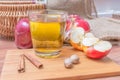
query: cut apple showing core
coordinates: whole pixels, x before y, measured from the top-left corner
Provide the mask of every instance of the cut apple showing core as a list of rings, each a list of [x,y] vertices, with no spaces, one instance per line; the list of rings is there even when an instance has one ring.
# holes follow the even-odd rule
[[[87,48],[86,51],[86,55],[91,58],[95,59],[99,59],[102,58],[107,55],[110,51],[112,47],[111,43],[107,41],[100,41],[93,46]]]
[[[107,41],[102,41],[98,42],[95,46],[94,44],[94,49],[101,52],[104,52],[111,49],[112,47],[111,43]]]
[[[93,59],[98,59],[102,58],[107,55],[110,51],[112,47],[112,44],[111,43],[107,41],[103,41],[98,38],[95,37],[93,33],[90,32],[90,26],[88,22],[82,19],[77,15],[71,15],[70,14],[69,19],[66,23],[67,23],[66,28],[65,32],[66,30],[65,38],[67,39],[71,39],[69,40],[71,44],[75,49],[83,51],[87,54],[85,55]]]
[[[82,44],[85,46],[91,46],[98,42],[100,40],[97,38],[85,38],[82,40]]]
[[[83,40],[84,34],[85,32],[83,28],[78,27],[74,27],[71,31],[71,33],[70,37],[71,41],[75,43],[79,43],[81,40],[82,38]]]

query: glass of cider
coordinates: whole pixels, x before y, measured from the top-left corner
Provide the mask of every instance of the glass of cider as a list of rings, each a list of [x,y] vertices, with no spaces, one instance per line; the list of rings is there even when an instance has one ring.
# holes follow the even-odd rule
[[[59,56],[61,51],[61,49],[63,45],[65,25],[67,17],[67,12],[58,10],[52,10],[44,9],[46,10],[30,11],[29,13],[30,27],[32,39],[33,47],[35,51],[36,54],[41,57],[46,58],[54,58]]]

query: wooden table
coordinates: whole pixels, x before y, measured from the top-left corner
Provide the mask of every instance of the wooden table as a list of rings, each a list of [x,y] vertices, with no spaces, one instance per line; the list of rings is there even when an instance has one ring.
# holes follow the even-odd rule
[[[17,47],[15,45],[13,41],[10,41],[0,40],[0,74],[1,76],[1,72],[3,65],[6,53],[7,50],[10,49],[17,49]],[[108,56],[110,58],[118,64],[120,65],[120,46],[114,46],[112,50]],[[120,80],[120,76],[116,76],[114,77],[108,77],[104,78],[90,79],[93,80]]]

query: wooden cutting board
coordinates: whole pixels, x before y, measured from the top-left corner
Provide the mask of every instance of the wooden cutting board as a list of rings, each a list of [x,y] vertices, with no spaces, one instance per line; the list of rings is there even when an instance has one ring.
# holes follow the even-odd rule
[[[43,64],[43,68],[39,69],[38,69],[27,60],[26,61],[26,72],[24,73],[19,73],[17,72],[18,64],[19,55],[23,53],[29,53],[34,54],[34,51],[32,49],[16,50],[8,50],[4,64],[1,77],[1,80],[47,80],[75,80],[96,78],[100,77],[113,76],[120,75],[120,65],[118,65],[108,58],[107,57],[103,59],[99,60],[93,60],[86,57],[85,54],[80,51],[74,50],[73,48],[69,47],[65,47],[62,49],[61,56],[55,59],[46,59],[40,58],[40,60]],[[64,66],[64,59],[72,55],[72,54],[76,54],[79,55],[80,59],[80,63],[76,65],[74,65],[72,69],[66,69]]]

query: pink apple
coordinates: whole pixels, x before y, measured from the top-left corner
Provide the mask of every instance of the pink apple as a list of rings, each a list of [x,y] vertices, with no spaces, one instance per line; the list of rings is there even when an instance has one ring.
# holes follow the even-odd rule
[[[107,41],[100,41],[93,46],[87,48],[85,52],[86,52],[86,54],[89,58],[96,59],[100,59],[106,56],[110,51],[112,47],[111,43]]]
[[[90,26],[88,22],[82,19],[79,19],[75,20],[74,26],[75,24],[77,27],[81,27],[87,32],[91,31],[90,30]]]
[[[23,48],[21,49],[26,48],[31,48],[32,46],[32,42],[30,30],[29,19],[27,18],[22,18],[21,20],[20,18],[20,22],[19,20],[15,28],[15,43],[18,48]]]
[[[80,16],[76,15],[70,15],[69,14],[68,19],[66,22],[66,31],[69,31],[73,25],[73,24],[75,21],[76,20],[80,20],[81,19]]]

